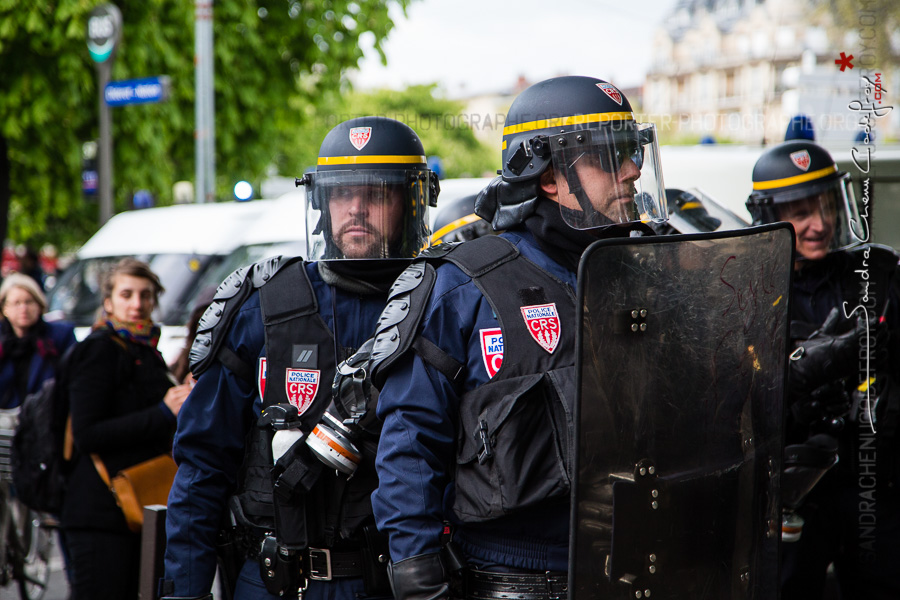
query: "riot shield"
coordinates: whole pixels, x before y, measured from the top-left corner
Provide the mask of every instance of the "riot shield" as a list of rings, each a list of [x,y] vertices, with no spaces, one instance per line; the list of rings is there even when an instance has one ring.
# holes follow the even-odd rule
[[[779,486],[782,448],[782,412],[788,351],[788,309],[794,245],[793,230],[784,223],[717,233],[602,240],[594,244],[583,254],[578,277],[579,316],[582,326],[577,341],[578,394],[575,418],[570,588],[574,600],[624,598],[713,600],[777,598],[778,546],[781,523]]]

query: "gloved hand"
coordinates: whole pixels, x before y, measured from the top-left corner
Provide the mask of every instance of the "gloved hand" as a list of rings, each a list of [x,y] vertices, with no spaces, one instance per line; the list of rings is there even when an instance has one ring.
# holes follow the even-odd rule
[[[837,321],[829,317],[824,328],[814,333],[809,339],[799,343],[790,356],[790,388],[792,394],[808,394],[826,384],[860,372],[860,343],[866,339],[866,323],[864,318],[857,319],[856,327],[845,333],[837,335],[830,332],[830,323]]]
[[[207,594],[203,596],[186,597],[180,596],[166,596],[159,599],[161,600],[213,600],[213,594]]]
[[[393,563],[388,563],[388,573],[395,600],[438,600],[450,598],[449,585],[449,575],[444,567],[439,553],[430,553],[415,556]]]

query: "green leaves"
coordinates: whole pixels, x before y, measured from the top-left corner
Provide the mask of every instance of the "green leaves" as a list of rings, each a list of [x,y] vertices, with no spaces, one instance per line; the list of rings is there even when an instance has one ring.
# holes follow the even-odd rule
[[[387,10],[392,3],[404,10],[410,0],[324,0],[215,0],[213,8],[218,197],[229,198],[235,179],[259,180],[270,164],[287,162],[282,158],[293,154],[297,131],[318,114],[321,101],[347,86],[341,74],[360,60],[359,36],[365,34],[382,40],[393,26]],[[98,137],[98,95],[96,73],[86,47],[86,22],[99,0],[0,0],[0,133],[9,145],[11,202],[9,209],[9,238],[37,245],[50,241],[66,249],[74,249],[97,229],[97,204],[86,201],[81,194],[81,145]],[[114,81],[167,74],[171,79],[171,96],[166,103],[113,108],[114,156],[114,201],[117,212],[126,208],[136,189],[149,189],[161,205],[172,204],[172,186],[176,181],[194,179],[194,2],[182,0],[114,0],[123,15],[122,37],[113,68]],[[321,136],[306,145],[318,147]]]

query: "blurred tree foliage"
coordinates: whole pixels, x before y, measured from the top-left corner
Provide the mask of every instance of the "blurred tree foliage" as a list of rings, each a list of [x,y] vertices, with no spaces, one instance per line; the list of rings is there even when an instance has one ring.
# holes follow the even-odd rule
[[[366,92],[340,91],[328,93],[324,101],[306,106],[304,122],[290,131],[294,134],[293,141],[286,146],[289,152],[278,157],[277,164],[281,173],[302,174],[305,169],[316,164],[319,145],[329,130],[342,121],[356,117],[376,115],[392,118],[407,124],[416,131],[422,141],[427,157],[440,156],[444,178],[479,177],[487,173],[493,174],[499,166],[500,148],[489,146],[476,137],[475,130],[482,128],[502,129],[504,121],[488,122],[485,115],[468,113],[463,102],[443,98],[437,84],[411,86],[402,91],[382,90]]]
[[[81,143],[98,137],[98,93],[95,69],[86,46],[86,23],[90,12],[101,0],[0,0],[0,150],[6,149],[6,157],[0,156],[0,242],[5,232],[8,199],[9,237],[35,246],[49,241],[67,248],[84,241],[97,227],[98,206],[81,198]],[[214,26],[217,196],[229,197],[235,173],[262,173],[295,139],[297,125],[316,112],[305,110],[342,86],[343,72],[361,59],[360,38],[368,38],[384,60],[381,44],[393,25],[387,10],[391,4],[405,10],[412,0],[214,0]],[[113,108],[115,212],[126,209],[135,190],[150,189],[160,205],[172,204],[172,183],[194,179],[194,2],[186,0],[114,0],[123,16],[123,30],[112,73],[113,81],[158,75],[171,76],[171,97],[164,103]]]

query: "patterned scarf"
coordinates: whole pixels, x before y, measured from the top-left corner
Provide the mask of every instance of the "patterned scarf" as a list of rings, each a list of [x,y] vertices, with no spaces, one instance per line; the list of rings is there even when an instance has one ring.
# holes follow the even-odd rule
[[[125,322],[119,321],[110,316],[103,324],[124,340],[143,345],[156,349],[160,336],[160,328],[149,319],[135,322]]]

